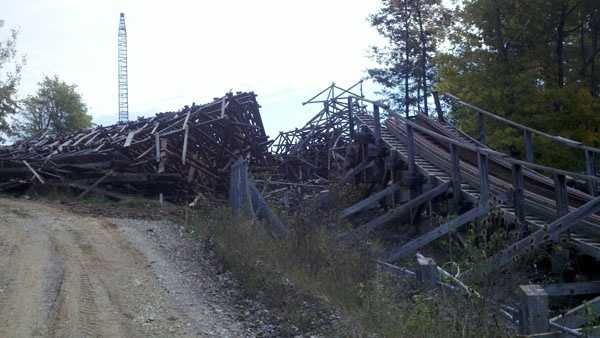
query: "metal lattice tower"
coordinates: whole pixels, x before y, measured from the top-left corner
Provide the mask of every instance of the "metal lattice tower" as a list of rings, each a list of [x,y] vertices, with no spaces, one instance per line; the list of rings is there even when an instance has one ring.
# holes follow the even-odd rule
[[[120,13],[120,18],[118,38],[118,72],[119,94],[119,107],[118,118],[119,122],[128,122],[128,83],[127,48],[127,36],[124,13]]]

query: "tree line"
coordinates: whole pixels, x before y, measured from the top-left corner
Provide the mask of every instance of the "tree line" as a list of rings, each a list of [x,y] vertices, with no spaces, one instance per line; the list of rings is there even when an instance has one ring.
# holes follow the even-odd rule
[[[370,16],[370,22],[387,41],[386,46],[373,48],[372,53],[379,66],[368,71],[372,78],[383,86],[383,92],[397,110],[404,114],[431,111],[431,91],[449,92],[467,101],[521,123],[555,134],[575,139],[593,146],[600,146],[600,0],[474,0],[454,1],[450,6],[441,0],[382,0],[381,9]],[[523,157],[522,137],[513,129],[492,124],[488,141],[500,149]],[[580,167],[569,149],[544,150],[552,145],[536,140],[540,144],[536,154],[546,164]],[[449,106],[449,117],[468,132],[475,129],[475,115],[455,106]]]
[[[47,131],[54,133],[64,133],[91,127],[92,123],[92,116],[88,114],[87,107],[77,90],[77,86],[73,84],[67,84],[56,76],[45,76],[39,84],[37,92],[21,100],[17,99],[17,91],[20,80],[25,59],[17,51],[16,44],[18,35],[16,30],[11,30],[6,38],[0,42],[0,145],[9,138],[28,138]]]

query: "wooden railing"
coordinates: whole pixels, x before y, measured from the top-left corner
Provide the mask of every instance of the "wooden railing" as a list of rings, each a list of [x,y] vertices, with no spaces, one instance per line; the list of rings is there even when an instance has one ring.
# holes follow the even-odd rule
[[[531,163],[535,163],[533,135],[539,136],[572,148],[580,150],[584,152],[586,165],[585,172],[588,177],[597,176],[598,172],[597,162],[600,157],[600,149],[586,145],[578,141],[563,137],[549,134],[513,121],[486,110],[464,101],[452,94],[448,93],[442,93],[454,102],[471,109],[477,112],[478,120],[478,126],[479,142],[483,144],[487,143],[486,134],[485,116],[517,129],[522,132],[525,148],[525,154],[526,162]],[[599,192],[597,181],[588,179],[588,188],[591,195],[597,196]],[[439,101],[439,93],[433,93],[439,120],[444,120],[443,113]]]

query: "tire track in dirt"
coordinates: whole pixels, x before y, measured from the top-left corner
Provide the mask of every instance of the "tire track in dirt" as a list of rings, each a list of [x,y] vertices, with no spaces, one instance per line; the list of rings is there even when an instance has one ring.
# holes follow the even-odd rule
[[[203,295],[192,292],[179,283],[165,283],[164,278],[169,276],[157,275],[153,268],[154,261],[169,267],[169,257],[164,257],[157,251],[151,251],[152,255],[139,251],[139,247],[146,247],[142,233],[138,233],[134,246],[130,241],[129,233],[119,226],[101,219],[80,216],[34,202],[0,198],[0,337],[215,337],[219,336],[240,337],[244,335],[239,324],[223,317],[218,305]],[[199,316],[197,311],[190,312],[175,294],[199,298],[198,304],[207,304]]]

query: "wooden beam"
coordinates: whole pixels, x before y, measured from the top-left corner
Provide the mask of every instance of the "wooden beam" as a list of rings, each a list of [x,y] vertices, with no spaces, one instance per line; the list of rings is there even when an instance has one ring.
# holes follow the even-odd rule
[[[26,166],[33,174],[37,179],[40,183],[45,184],[45,182],[41,176],[36,172],[26,160],[22,160],[22,161]]]
[[[374,161],[366,161],[361,162],[359,165],[352,169],[348,171],[344,177],[341,181],[341,185],[347,184],[353,178],[358,174],[364,170],[374,165]]]
[[[572,329],[575,329],[583,326],[588,323],[590,318],[594,318],[590,315],[600,313],[600,297],[596,297],[570,310],[565,313],[555,317],[550,320],[553,322],[555,322]]]
[[[186,119],[184,137],[182,153],[182,164],[186,164],[187,152],[188,144],[188,140],[189,128],[187,124],[187,118]],[[189,119],[189,112],[187,116]]]
[[[486,144],[486,134],[485,121],[485,117],[483,113],[479,112],[478,113],[478,124],[479,138],[479,142],[483,144]]]
[[[111,168],[106,174],[101,177],[95,182],[90,186],[86,188],[83,192],[79,194],[77,198],[81,199],[81,198],[85,197],[88,193],[94,189],[100,184],[107,178],[113,174],[113,170]]]
[[[569,213],[568,196],[566,181],[565,175],[559,174],[554,174],[553,178],[555,190],[555,199],[556,205],[557,217],[561,217]]]
[[[346,218],[353,214],[357,213],[367,208],[376,202],[384,198],[389,195],[394,193],[400,189],[400,184],[395,183],[380,191],[343,210],[340,215],[341,218]]]
[[[386,261],[391,262],[399,259],[407,255],[416,251],[424,246],[458,228],[465,224],[475,220],[488,213],[489,209],[477,207],[441,225],[429,232],[407,243],[393,249],[391,251],[387,256]]]
[[[535,161],[534,151],[533,140],[531,131],[525,129],[524,134],[524,140],[526,157],[526,161],[532,163],[536,162]]]
[[[482,153],[478,153],[478,162],[480,185],[480,193],[479,204],[480,208],[487,208],[489,204],[489,198],[490,194],[489,189],[489,181],[488,160],[488,156]]]
[[[402,205],[384,214],[353,230],[349,233],[343,236],[341,240],[361,239],[368,235],[369,233],[378,228],[395,219],[426,202],[442,194],[446,193],[451,183],[450,181],[437,186]]]
[[[509,264],[519,256],[535,250],[543,244],[548,242],[560,234],[568,230],[577,224],[582,219],[596,212],[600,211],[600,197],[596,197],[579,208],[559,218],[543,229],[537,231],[503,250],[499,253],[489,259],[485,265],[485,272],[489,273],[502,268]]]

